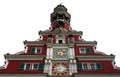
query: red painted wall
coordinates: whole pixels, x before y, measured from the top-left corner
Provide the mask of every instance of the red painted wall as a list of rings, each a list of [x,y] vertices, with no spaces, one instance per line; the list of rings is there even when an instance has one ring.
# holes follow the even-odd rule
[[[43,71],[44,70],[19,70],[18,68],[20,63],[23,62],[43,62],[45,61],[37,60],[9,60],[9,63],[6,69],[1,71],[0,70],[0,74],[1,72],[4,73],[4,72],[7,73],[16,73],[14,74],[20,73],[24,74],[25,73],[41,73],[42,75]]]

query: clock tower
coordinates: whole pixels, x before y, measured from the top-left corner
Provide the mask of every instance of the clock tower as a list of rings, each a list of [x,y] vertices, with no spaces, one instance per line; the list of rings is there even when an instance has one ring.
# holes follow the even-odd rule
[[[51,29],[49,33],[48,32],[48,36],[52,36],[47,38],[47,39],[51,38],[52,41],[51,42],[47,42],[47,53],[45,63],[46,63],[45,66],[46,69],[44,71],[50,75],[55,76],[68,76],[72,75],[72,74],[77,72],[76,65],[75,55],[74,50],[74,40],[73,36],[74,34],[75,33],[71,32],[70,21],[70,17],[71,17],[69,13],[67,12],[67,8],[64,7],[64,5],[58,5],[55,9],[54,7],[54,11],[51,15],[51,25],[50,29]],[[38,32],[43,35],[44,32]],[[49,71],[47,70],[50,69]]]

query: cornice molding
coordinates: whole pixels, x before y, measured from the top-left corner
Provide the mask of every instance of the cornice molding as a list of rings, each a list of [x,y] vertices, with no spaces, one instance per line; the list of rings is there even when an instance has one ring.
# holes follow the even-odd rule
[[[112,60],[113,61],[115,57],[114,55],[110,56],[112,55],[103,55],[105,56],[101,55],[103,56],[93,55],[88,55],[90,56],[83,55],[85,56],[79,55],[80,56],[77,55],[76,57],[79,61],[84,60]]]
[[[35,45],[44,46],[46,42],[44,41],[29,41],[25,40],[23,43],[25,44],[23,45]]]
[[[39,31],[39,36],[40,34],[47,35],[51,35],[49,34],[56,35],[60,33],[61,32],[53,31]],[[82,35],[84,33],[81,31],[70,31],[68,32],[62,32],[62,34],[67,35],[73,34],[74,35]]]
[[[47,56],[43,55],[19,55],[16,54],[12,55],[4,55],[5,59],[10,60],[42,60]]]
[[[40,76],[38,77],[45,77],[49,74],[46,73],[42,74],[33,73],[25,74],[26,73],[22,74],[24,73],[18,74],[20,73],[17,74],[13,73],[15,74],[11,73],[8,74],[6,73],[4,74],[3,72],[2,75],[0,72],[0,77],[3,76],[4,76],[17,77],[24,76],[28,76],[26,77],[30,76],[31,77],[31,76],[36,77]]]
[[[109,77],[107,76],[111,77],[115,77],[118,76],[116,77],[120,76],[120,73],[110,72],[112,73],[107,73],[103,72],[105,73],[74,73],[73,75],[76,77],[82,76],[81,77],[83,76],[88,77],[96,76],[94,77]]]
[[[66,43],[61,44],[55,43],[57,44],[50,43],[46,43],[46,46],[50,48],[56,46],[62,46],[63,48],[63,46],[71,48],[73,48],[75,44],[74,43],[70,43],[66,44]]]
[[[96,46],[97,44],[97,42],[95,41],[79,41],[75,43],[77,47],[78,46]]]

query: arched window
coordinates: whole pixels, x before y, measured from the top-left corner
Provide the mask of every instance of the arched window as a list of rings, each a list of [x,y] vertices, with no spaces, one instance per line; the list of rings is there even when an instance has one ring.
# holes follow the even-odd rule
[[[68,42],[69,43],[74,43],[74,39],[72,35],[69,35]]]
[[[47,41],[48,43],[52,43],[53,41],[52,35],[48,35]]]

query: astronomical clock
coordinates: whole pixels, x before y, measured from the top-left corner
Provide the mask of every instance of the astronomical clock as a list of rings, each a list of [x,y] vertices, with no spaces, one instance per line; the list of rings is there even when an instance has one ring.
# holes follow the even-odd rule
[[[68,57],[68,49],[66,48],[54,48],[53,51],[53,59],[61,59],[59,60],[63,59],[67,59]]]
[[[68,63],[60,62],[55,62],[57,63],[53,63],[52,66],[52,75],[57,76],[65,76],[69,74],[69,64]]]

